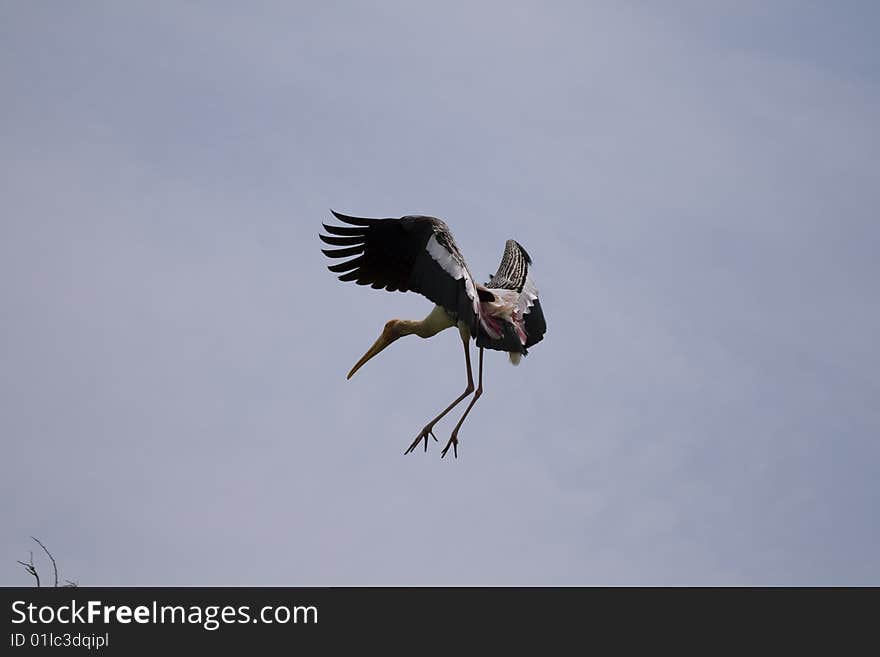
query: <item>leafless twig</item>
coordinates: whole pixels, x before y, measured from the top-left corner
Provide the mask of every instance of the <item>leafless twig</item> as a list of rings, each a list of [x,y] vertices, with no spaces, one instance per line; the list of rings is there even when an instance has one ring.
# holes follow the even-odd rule
[[[41,541],[35,537],[31,536],[30,538],[39,545],[51,562],[53,567],[54,575],[54,586],[59,588],[59,573],[56,561],[53,555]],[[18,563],[23,566],[28,573],[35,578],[37,587],[41,587],[41,581],[36,567],[34,563],[33,555],[33,551],[29,551],[29,562],[18,561]],[[66,583],[61,587],[78,587],[77,583],[70,580],[65,580]]]
[[[54,574],[54,585],[57,589],[58,585],[58,570],[56,562],[53,556],[41,541],[31,535],[31,539],[35,541],[43,550],[49,558],[53,566]]]
[[[37,587],[41,586],[39,575],[34,565],[33,560],[33,553],[31,550],[29,562],[17,561],[17,563],[21,564],[27,571],[31,575],[35,578]]]

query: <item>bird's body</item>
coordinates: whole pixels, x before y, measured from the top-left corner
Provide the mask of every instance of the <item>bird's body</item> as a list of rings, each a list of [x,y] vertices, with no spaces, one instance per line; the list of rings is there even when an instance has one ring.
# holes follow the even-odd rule
[[[434,424],[473,391],[475,396],[455,428],[443,454],[452,446],[457,456],[457,432],[482,390],[483,349],[506,351],[515,365],[527,353],[527,349],[542,339],[546,329],[537,289],[530,275],[531,259],[523,247],[513,240],[506,241],[504,256],[497,271],[484,286],[475,282],[451,233],[443,221],[434,217],[411,215],[398,218],[374,219],[352,217],[331,211],[345,226],[323,225],[329,235],[319,235],[323,242],[338,248],[322,250],[330,258],[356,257],[329,267],[339,279],[390,291],[412,291],[420,293],[435,303],[434,309],[422,320],[389,320],[377,341],[349,372],[348,379],[366,362],[394,341],[408,334],[427,338],[454,326],[458,327],[464,344],[468,383],[466,391],[421,431],[407,453],[424,440],[426,449]],[[469,339],[474,339],[480,351],[479,387],[474,390],[469,351]]]

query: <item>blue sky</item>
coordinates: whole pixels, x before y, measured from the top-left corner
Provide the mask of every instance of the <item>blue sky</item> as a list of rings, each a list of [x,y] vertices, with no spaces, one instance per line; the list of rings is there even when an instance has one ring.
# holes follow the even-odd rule
[[[0,419],[4,456],[0,464],[0,582],[28,584],[19,566],[35,534],[54,550],[65,576],[92,585],[646,584],[880,584],[877,467],[880,456],[880,308],[877,303],[880,187],[880,86],[874,3],[343,3],[5,3],[0,5],[0,169],[0,331]],[[457,335],[452,330],[427,341],[404,338],[346,382],[345,375],[391,317],[422,318],[431,307],[424,298],[340,284],[326,269],[317,235],[331,208],[365,216],[436,215],[448,222],[474,274],[483,281],[495,270],[508,237],[530,251],[548,325],[547,336],[516,369],[499,353],[486,357],[485,392],[462,430],[459,460],[403,451],[426,421],[459,394],[465,380]],[[455,417],[437,428],[444,443]]]

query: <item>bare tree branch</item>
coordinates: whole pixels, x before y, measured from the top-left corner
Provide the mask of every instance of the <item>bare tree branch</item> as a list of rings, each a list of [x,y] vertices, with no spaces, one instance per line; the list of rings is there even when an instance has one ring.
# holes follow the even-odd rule
[[[16,562],[24,567],[27,572],[35,579],[37,587],[41,587],[41,582],[39,573],[34,563],[33,551],[29,551],[29,562],[19,561]],[[54,574],[54,586],[59,588],[59,573],[56,561],[54,557],[51,553],[41,541],[35,537],[31,536],[30,538],[37,543],[52,563]],[[65,583],[60,587],[77,587],[78,583],[65,578]]]
[[[41,541],[31,535],[31,539],[35,541],[43,550],[49,558],[53,566],[54,574],[54,585],[57,589],[58,585],[58,570],[56,562],[53,556]]]
[[[27,572],[35,578],[37,587],[41,587],[40,579],[37,571],[34,565],[33,560],[33,553],[31,550],[30,554],[30,558],[28,564],[20,560],[16,562],[20,564],[27,570]]]

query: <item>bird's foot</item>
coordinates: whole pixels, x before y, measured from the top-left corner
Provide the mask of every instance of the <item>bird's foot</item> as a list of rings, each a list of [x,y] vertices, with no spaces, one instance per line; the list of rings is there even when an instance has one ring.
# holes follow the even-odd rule
[[[437,438],[433,433],[433,424],[424,427],[413,442],[404,453],[407,454],[411,453],[424,439],[424,450],[427,451],[428,443],[428,438],[429,436],[437,442]]]
[[[451,445],[453,449],[454,457],[457,458],[457,449],[458,441],[456,432],[454,432],[447,443],[445,447],[441,453],[441,458],[445,457]]]

